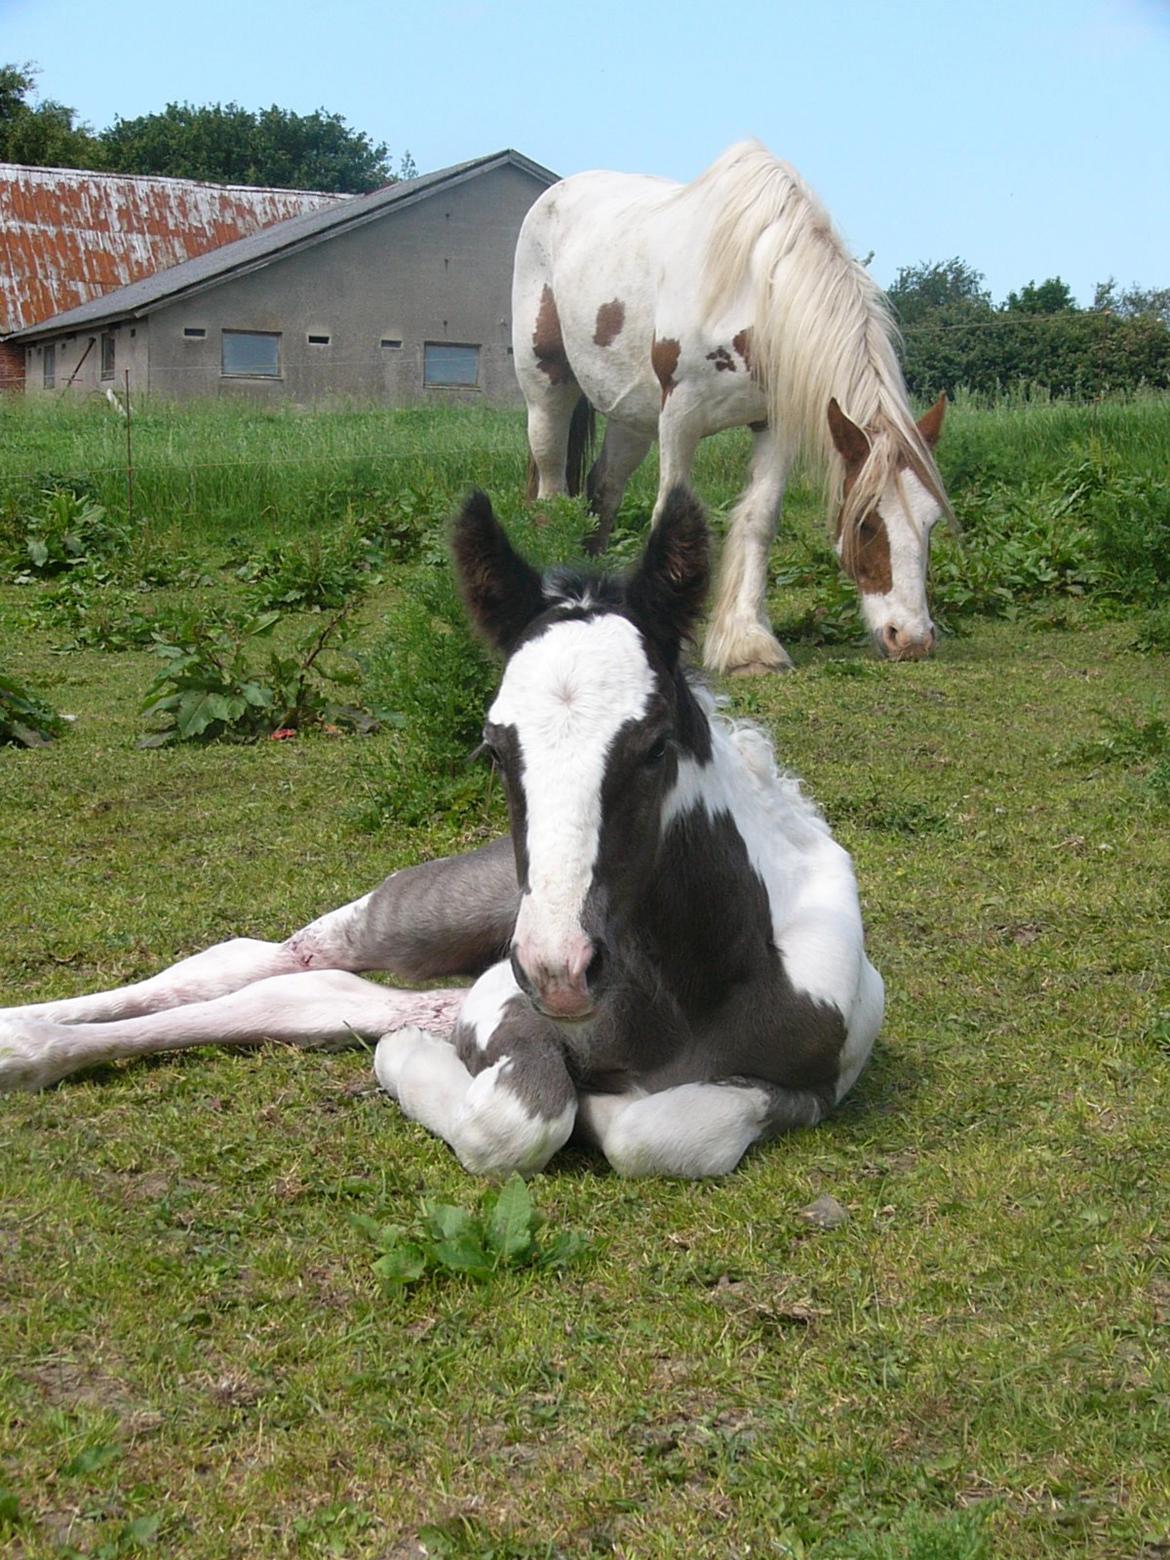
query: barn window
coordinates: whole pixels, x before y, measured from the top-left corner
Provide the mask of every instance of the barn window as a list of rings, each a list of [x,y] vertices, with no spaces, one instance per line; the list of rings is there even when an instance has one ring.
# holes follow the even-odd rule
[[[401,349],[403,343],[401,338],[381,338],[380,342],[381,348],[392,349]]]
[[[426,342],[424,346],[424,385],[431,387],[478,387],[479,345]]]
[[[43,384],[45,388],[53,388],[55,384],[55,345],[46,345],[44,349],[43,362]]]
[[[308,344],[325,346],[329,344],[331,339],[329,335],[317,334],[308,334],[307,339]]]
[[[100,376],[102,380],[113,380],[115,372],[116,350],[116,341],[113,332],[108,332],[101,335],[100,346]]]
[[[206,329],[201,327],[185,327],[183,331],[183,337],[193,339],[204,339],[206,336]]]
[[[280,377],[280,333],[223,330],[222,335],[222,375],[230,377]]]

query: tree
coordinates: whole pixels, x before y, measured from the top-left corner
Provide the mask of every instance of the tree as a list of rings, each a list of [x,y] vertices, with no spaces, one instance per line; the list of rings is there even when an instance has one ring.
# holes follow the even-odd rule
[[[0,66],[0,160],[36,166],[83,167],[94,165],[97,155],[96,145],[88,127],[76,121],[75,110],[53,100],[31,101],[35,94],[37,72],[31,64],[9,64]]]
[[[991,300],[982,274],[956,256],[941,262],[926,262],[900,269],[887,293],[903,326],[913,325],[940,309],[957,309],[965,314],[990,312]]]
[[[321,110],[303,116],[274,106],[255,113],[234,103],[202,106],[170,103],[162,112],[118,120],[100,135],[104,166],[112,171],[159,174],[221,182],[358,193],[395,181],[385,144],[374,144],[366,134],[350,129],[341,116]]]
[[[1107,281],[1096,284],[1092,307],[1093,311],[1117,315],[1127,318],[1153,317],[1170,327],[1170,288],[1142,288],[1134,284],[1120,291],[1111,276]]]
[[[1070,288],[1060,277],[1052,277],[1038,285],[1032,280],[1018,292],[1009,293],[1005,306],[1008,311],[1039,315],[1050,315],[1073,310],[1077,307]]]

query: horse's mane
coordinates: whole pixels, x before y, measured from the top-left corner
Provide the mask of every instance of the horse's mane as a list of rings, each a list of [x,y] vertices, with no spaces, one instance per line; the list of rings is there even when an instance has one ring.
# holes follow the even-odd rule
[[[711,230],[705,269],[703,305],[706,318],[729,313],[745,299],[751,316],[750,367],[766,392],[773,433],[827,475],[830,520],[843,504],[842,533],[848,549],[861,519],[874,507],[889,480],[907,465],[950,516],[951,510],[933,456],[913,420],[897,352],[899,334],[887,298],[863,266],[850,256],[823,205],[795,171],[754,140],[733,145],[676,198],[710,202]],[[827,419],[828,403],[834,396],[848,417],[867,432],[870,456],[845,494],[843,466],[833,447]]]

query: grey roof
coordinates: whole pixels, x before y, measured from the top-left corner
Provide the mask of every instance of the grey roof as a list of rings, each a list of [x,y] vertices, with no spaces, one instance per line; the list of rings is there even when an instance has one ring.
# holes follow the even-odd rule
[[[307,212],[163,270],[6,336],[6,340],[27,341],[129,318],[140,318],[182,296],[203,291],[230,276],[242,274],[377,218],[503,165],[512,164],[547,186],[556,182],[559,176],[512,149],[505,150],[392,185],[317,211]]]

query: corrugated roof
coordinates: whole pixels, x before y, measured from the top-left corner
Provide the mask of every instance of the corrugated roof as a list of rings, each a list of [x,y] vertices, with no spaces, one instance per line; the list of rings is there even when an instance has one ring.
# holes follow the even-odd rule
[[[42,321],[20,333],[20,339],[89,327],[112,320],[142,316],[182,295],[197,292],[230,276],[253,269],[383,215],[386,211],[412,203],[465,180],[510,163],[550,186],[559,176],[513,150],[508,149],[347,200],[344,205],[308,212],[146,277],[105,296]]]
[[[293,217],[347,203],[352,197],[326,193],[217,184],[152,176],[134,176],[0,163],[0,334],[28,327],[148,276]]]

